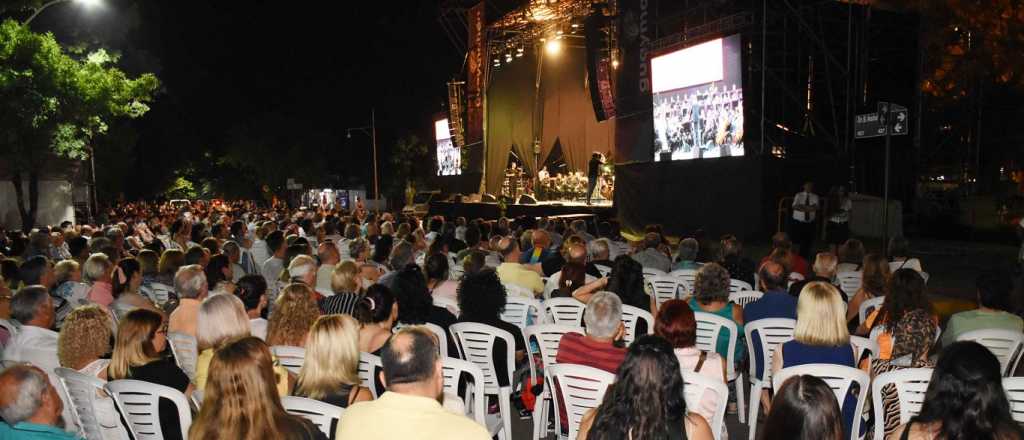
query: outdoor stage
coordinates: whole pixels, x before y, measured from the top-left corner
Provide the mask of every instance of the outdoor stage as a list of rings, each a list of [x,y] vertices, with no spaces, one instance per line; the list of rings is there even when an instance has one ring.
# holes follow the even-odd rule
[[[535,204],[508,204],[504,217],[513,218],[522,216],[539,217],[596,217],[600,219],[607,219],[616,217],[616,209],[610,201],[595,202],[591,206],[581,202],[539,202]],[[473,203],[449,202],[430,202],[429,215],[443,215],[449,218],[453,218],[461,216],[470,219],[480,218],[489,219],[495,219],[501,216],[498,203],[477,202]]]

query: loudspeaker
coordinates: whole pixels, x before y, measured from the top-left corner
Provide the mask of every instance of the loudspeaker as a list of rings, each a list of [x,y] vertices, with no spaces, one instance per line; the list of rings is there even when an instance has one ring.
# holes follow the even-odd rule
[[[518,204],[529,205],[536,205],[537,201],[532,195],[528,194],[524,194],[518,199]]]
[[[603,59],[603,51],[607,46],[604,30],[609,21],[598,11],[594,11],[584,21],[585,46],[586,50],[586,70],[590,96],[597,121],[603,121],[615,116],[614,97],[612,96],[611,67],[607,59]]]
[[[493,195],[488,193],[486,193],[481,196],[481,202],[491,203],[495,203],[497,202],[497,198]]]

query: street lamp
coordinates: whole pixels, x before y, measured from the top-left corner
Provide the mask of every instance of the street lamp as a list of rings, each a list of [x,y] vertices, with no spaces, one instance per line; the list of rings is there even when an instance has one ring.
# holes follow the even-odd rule
[[[372,142],[373,160],[374,195],[374,200],[379,200],[379,190],[377,160],[377,146],[375,124],[375,109],[371,109],[371,124],[367,127],[353,127],[345,129],[348,140],[352,138],[352,131],[359,131],[369,136]]]
[[[75,2],[83,5],[89,7],[95,6],[99,5],[101,0],[52,0],[44,4],[34,11],[32,15],[25,20],[22,24],[26,26],[30,24],[41,12],[53,5],[60,3],[71,2]]]

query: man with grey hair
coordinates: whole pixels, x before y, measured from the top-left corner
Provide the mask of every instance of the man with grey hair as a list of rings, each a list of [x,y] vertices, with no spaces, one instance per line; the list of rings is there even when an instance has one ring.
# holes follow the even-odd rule
[[[240,263],[242,256],[242,250],[240,245],[236,241],[227,240],[221,247],[222,252],[228,257],[232,270],[232,282],[237,283],[240,278],[248,274],[244,269]]]
[[[556,362],[578,364],[584,365],[604,370],[614,374],[625,357],[627,349],[620,342],[626,331],[622,321],[622,303],[619,297],[612,292],[600,291],[591,296],[587,303],[584,319],[586,326],[586,336],[575,333],[566,333],[560,340]]]
[[[64,404],[45,372],[34,366],[21,364],[8,367],[0,373],[0,416],[3,420],[0,424],[0,439],[44,439],[48,440],[79,439],[75,434],[63,430],[61,420]]]
[[[29,363],[36,366],[49,373],[60,365],[57,355],[57,347],[58,333],[52,330],[55,322],[55,315],[52,300],[45,287],[40,285],[22,287],[10,300],[11,318],[20,324],[20,329],[12,336],[3,352],[3,361]]]
[[[586,274],[599,278],[604,276],[602,272],[597,266],[603,266],[607,272],[615,265],[610,256],[610,241],[606,238],[600,238],[588,243],[589,259],[586,265]]]
[[[660,270],[664,272],[670,272],[672,269],[671,260],[658,248],[662,243],[662,238],[660,234],[656,232],[649,232],[644,236],[643,246],[643,250],[632,255],[632,258],[638,262],[645,268],[651,268]]]
[[[570,227],[572,233],[566,235],[577,235],[584,239],[588,243],[596,238],[587,232],[586,221],[581,219],[578,219],[571,222]]]
[[[675,270],[679,270],[683,269],[690,270],[696,270],[700,268],[701,264],[696,262],[696,259],[699,252],[699,242],[693,238],[685,238],[679,242],[676,258]]]
[[[170,315],[168,331],[184,333],[196,337],[198,313],[202,301],[207,296],[208,290],[207,282],[203,268],[197,264],[180,267],[174,278],[174,287],[179,297],[179,304]]]

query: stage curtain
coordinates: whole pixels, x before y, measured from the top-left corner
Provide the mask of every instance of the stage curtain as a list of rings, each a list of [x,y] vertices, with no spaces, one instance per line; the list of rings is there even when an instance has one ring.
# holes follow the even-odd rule
[[[569,171],[587,171],[587,163],[593,150],[608,154],[614,150],[614,121],[597,122],[586,79],[586,54],[584,48],[568,47],[567,44],[557,56],[546,56],[542,68],[541,84],[543,108],[543,120],[542,149],[540,157],[546,158],[558,140],[560,142]]]
[[[515,145],[517,152],[523,160],[532,163],[533,125],[532,118],[533,112],[536,69],[536,58],[529,54],[497,69],[491,68],[491,80],[487,91],[486,118],[486,192],[496,195],[500,192],[509,153]],[[521,155],[525,153],[529,153],[528,158]]]

